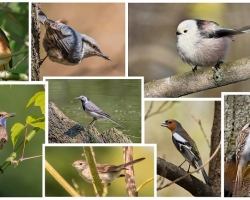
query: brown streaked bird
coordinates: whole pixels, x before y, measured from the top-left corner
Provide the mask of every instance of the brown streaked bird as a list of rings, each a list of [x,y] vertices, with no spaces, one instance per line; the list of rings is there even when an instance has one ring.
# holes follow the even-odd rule
[[[127,170],[127,166],[137,163],[145,159],[146,158],[140,158],[130,162],[119,165],[100,164],[96,164],[96,166],[99,176],[102,181],[103,184],[107,184],[110,185],[112,181],[113,181],[117,178],[122,177],[124,177],[124,174],[121,174],[122,169],[123,170]],[[90,183],[94,182],[93,181],[89,166],[87,162],[87,161],[82,160],[78,160],[71,164],[71,166],[75,167],[81,177],[86,181]]]
[[[235,190],[237,191],[242,189],[243,175],[244,170],[247,164],[250,160],[250,123],[247,123],[239,132],[237,136],[236,143],[236,156],[237,172],[235,184]]]
[[[6,129],[6,124],[7,118],[15,116],[15,113],[9,113],[1,111],[0,112],[0,150],[5,146],[3,145],[7,142],[8,138],[8,135]]]

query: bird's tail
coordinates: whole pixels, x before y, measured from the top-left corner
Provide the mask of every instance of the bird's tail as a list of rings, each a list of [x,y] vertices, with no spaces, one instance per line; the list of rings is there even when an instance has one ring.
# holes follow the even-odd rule
[[[243,33],[250,33],[250,26],[247,26],[243,27],[237,30]]]
[[[125,127],[121,125],[117,122],[109,117],[103,116],[104,118],[109,120],[121,127],[125,129]]]
[[[242,170],[243,172],[241,165],[239,164],[238,166],[236,178],[235,185],[235,190],[237,191],[241,189],[242,187]]]
[[[206,173],[206,172],[202,167],[201,171],[204,179],[206,183],[206,184],[211,186],[212,185]]]
[[[120,168],[125,169],[125,167],[130,165],[133,164],[137,163],[145,159],[143,156],[142,158],[136,159],[130,162],[122,164],[118,167],[122,167]]]
[[[38,13],[38,15],[40,23],[42,23],[44,25],[46,24],[44,23],[47,18],[48,20],[48,18],[39,8]]]

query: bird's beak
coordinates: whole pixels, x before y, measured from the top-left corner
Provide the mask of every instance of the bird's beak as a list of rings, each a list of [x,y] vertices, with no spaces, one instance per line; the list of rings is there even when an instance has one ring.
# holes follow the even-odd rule
[[[164,122],[162,122],[161,126],[166,127],[168,127],[166,123]]]
[[[9,113],[8,112],[7,117],[13,117],[17,114],[15,113]]]
[[[102,53],[100,53],[99,56],[104,58],[104,59],[112,61],[111,60],[107,55],[106,55]]]
[[[79,100],[79,97],[75,97],[77,98],[73,98]]]

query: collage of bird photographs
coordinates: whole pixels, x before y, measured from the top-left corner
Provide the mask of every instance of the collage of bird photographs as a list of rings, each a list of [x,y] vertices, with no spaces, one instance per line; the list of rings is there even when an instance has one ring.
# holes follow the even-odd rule
[[[8,200],[23,198],[36,199],[63,199],[103,197],[110,199],[117,197],[136,197],[156,199],[163,197],[175,199],[179,197],[215,197],[221,199],[228,197],[250,197],[250,44],[250,1],[234,2],[185,2],[128,0],[106,1],[54,1],[43,0],[22,2],[9,1],[0,3],[0,95],[0,198]]]

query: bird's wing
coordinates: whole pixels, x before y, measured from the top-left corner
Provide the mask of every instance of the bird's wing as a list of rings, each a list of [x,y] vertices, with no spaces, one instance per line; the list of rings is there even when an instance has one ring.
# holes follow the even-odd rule
[[[102,173],[111,172],[116,172],[122,170],[122,169],[126,170],[125,166],[124,168],[119,168],[119,166],[104,164],[97,164],[96,167],[97,167],[97,171]]]
[[[173,134],[172,138],[173,142],[174,143],[176,147],[180,152],[186,159],[188,161],[192,164],[193,167],[197,168],[197,162],[201,160],[199,153],[199,152],[196,145],[192,139],[187,140],[187,138],[184,134],[178,133],[177,134]]]
[[[86,109],[91,112],[95,112],[99,114],[104,116],[105,117],[110,118],[111,116],[106,113],[92,102],[89,102],[87,106],[85,104],[85,109]]]

